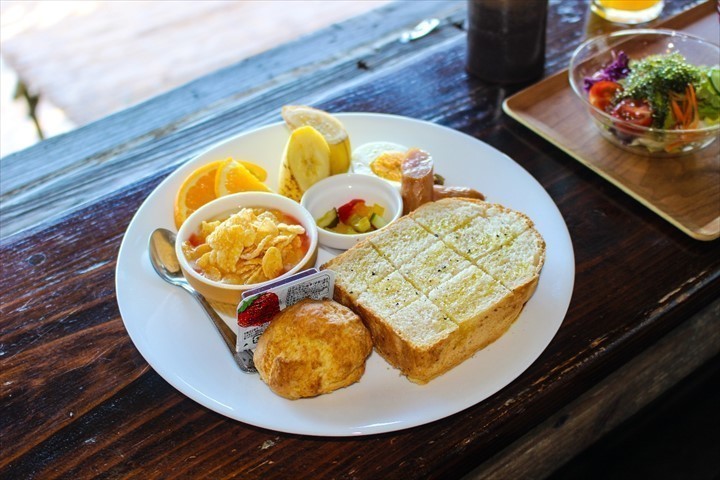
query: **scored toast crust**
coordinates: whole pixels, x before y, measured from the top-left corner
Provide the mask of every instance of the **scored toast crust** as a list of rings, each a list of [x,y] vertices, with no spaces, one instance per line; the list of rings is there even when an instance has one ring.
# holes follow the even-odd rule
[[[458,339],[458,326],[451,321],[425,297],[421,298],[387,318],[382,317],[369,305],[359,302],[357,306],[359,314],[370,331],[376,351],[392,365],[408,376],[409,380],[419,383],[424,383],[445,371],[447,362],[461,363],[462,352],[454,344]],[[413,342],[402,328],[398,328],[398,316],[408,324],[419,321],[426,320],[434,323],[435,334],[422,343]],[[424,315],[418,311],[424,310]]]
[[[320,267],[336,271],[335,300],[352,309],[361,317],[371,334],[375,348],[382,357],[414,382],[423,384],[450,370],[502,336],[517,318],[536,289],[545,257],[546,244],[526,215],[503,206],[474,199],[447,198],[420,207],[399,222],[393,223]],[[408,238],[407,234],[392,229],[418,230],[413,225],[420,225],[439,241],[470,262],[473,275],[468,270],[460,281],[457,274],[437,285],[431,282],[420,284],[417,276],[408,277],[407,249],[412,249],[412,240],[401,242],[396,246],[382,238]],[[403,289],[413,300],[398,303],[397,313],[377,305],[377,297],[362,293],[368,289],[378,290],[377,284],[388,276],[388,265],[412,285]],[[485,233],[502,238],[502,243],[493,238],[484,248],[491,249],[476,259],[445,238],[460,228],[468,229],[471,225],[496,226]],[[426,251],[436,251],[443,247],[427,248],[425,243],[414,261],[429,262],[430,268],[436,260]],[[375,275],[368,258],[373,257],[372,248],[383,262],[382,275]],[[352,268],[352,285],[347,280],[347,273]],[[487,218],[489,222],[477,221],[476,217]],[[472,208],[477,209],[477,217],[472,215]]]

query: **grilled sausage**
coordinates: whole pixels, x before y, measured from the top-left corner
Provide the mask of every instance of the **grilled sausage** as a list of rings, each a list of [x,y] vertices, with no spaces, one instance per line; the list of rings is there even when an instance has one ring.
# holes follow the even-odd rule
[[[456,197],[473,198],[471,199],[485,200],[485,196],[480,192],[468,187],[437,185],[433,185],[433,202],[443,198]]]
[[[416,148],[412,148],[406,153],[406,157],[403,161],[402,166],[401,193],[403,201],[403,213],[406,214],[414,210],[423,204],[433,200],[433,185],[434,181],[433,170],[433,160],[429,153]]]

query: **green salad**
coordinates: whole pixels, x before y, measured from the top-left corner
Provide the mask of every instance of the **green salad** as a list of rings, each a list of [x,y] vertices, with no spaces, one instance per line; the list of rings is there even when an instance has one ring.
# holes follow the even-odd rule
[[[693,139],[689,132],[684,135],[676,134],[665,141],[656,135],[651,138],[643,133],[647,130],[632,128],[636,126],[683,132],[720,124],[720,66],[692,65],[679,53],[649,56],[638,60],[630,60],[624,52],[619,52],[612,62],[585,80],[585,89],[588,93],[588,99],[592,105],[620,120],[614,127],[613,133],[625,143],[643,144],[651,149],[671,152],[682,148]]]

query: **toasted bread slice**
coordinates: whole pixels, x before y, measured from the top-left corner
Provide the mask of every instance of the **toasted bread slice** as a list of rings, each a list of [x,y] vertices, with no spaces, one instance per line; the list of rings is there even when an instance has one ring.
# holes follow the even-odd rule
[[[455,275],[471,265],[469,261],[448,247],[445,243],[439,241],[434,243],[425,251],[417,255],[403,264],[399,266],[400,273],[408,279],[414,286],[427,295],[436,287],[448,281]]]
[[[460,228],[472,220],[478,217],[485,217],[488,209],[492,204],[481,201],[466,199],[462,202],[458,202],[452,198],[448,198],[423,205],[423,209],[418,209],[412,213],[411,217],[430,232],[438,236],[444,236]],[[452,209],[452,215],[448,215],[448,208]]]
[[[458,229],[444,236],[442,240],[458,253],[474,263],[482,257],[508,244],[526,230],[532,226],[532,222],[524,215],[507,209],[501,210],[494,209],[494,214],[483,217],[477,217]]]
[[[523,214],[499,205],[470,199],[450,198],[424,205],[322,266],[336,271],[336,299],[357,312],[370,330],[375,347],[385,359],[414,382],[424,383],[446,372],[503,335],[517,318],[536,287],[545,257],[545,243],[530,219]],[[366,273],[374,261],[382,279]]]
[[[495,251],[479,259],[475,264],[500,282],[503,286],[521,296],[525,303],[532,295],[537,285],[540,271],[544,263],[545,257],[545,244],[543,239],[535,229],[531,228],[522,233],[504,248]]]
[[[331,269],[336,273],[334,292],[334,296],[337,301],[347,306],[355,303],[358,297],[370,287],[395,271],[395,267],[384,258],[380,256],[372,246],[367,242],[358,245],[354,248],[345,252],[343,256],[334,258],[322,266]]]
[[[419,295],[418,299],[385,318],[374,314],[371,309],[363,308],[361,317],[370,331],[375,348],[388,362],[406,374],[411,381],[418,383],[424,383],[446,371],[448,362],[461,363],[464,359],[459,349],[449,348],[449,345],[456,341],[458,326],[452,321],[424,295]],[[413,376],[417,371],[421,374],[417,378]]]
[[[424,252],[434,244],[439,242],[438,238],[429,232],[410,218],[406,216],[401,218],[393,223],[392,228],[385,228],[380,230],[367,239],[377,251],[381,255],[397,268]]]
[[[368,312],[380,317],[386,318],[416,300],[421,296],[421,292],[414,287],[410,282],[397,271],[395,271],[369,288],[359,296],[356,302],[358,307],[363,308]]]
[[[446,313],[459,326],[460,346],[467,359],[478,350],[492,343],[504,333],[516,318],[522,308],[524,302],[492,277],[472,264],[447,282],[434,289],[429,295],[430,300]]]

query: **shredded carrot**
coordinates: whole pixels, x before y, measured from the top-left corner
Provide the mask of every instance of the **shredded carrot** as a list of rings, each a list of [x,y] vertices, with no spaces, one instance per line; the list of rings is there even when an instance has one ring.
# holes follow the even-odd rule
[[[694,87],[690,82],[687,87],[688,94],[690,97],[691,101],[694,106],[697,106],[697,101]]]
[[[676,128],[681,129],[695,129],[699,122],[697,100],[695,90],[692,84],[688,84],[684,94],[680,94],[672,92],[670,94],[670,104],[674,115],[677,121]]]
[[[685,142],[681,140],[672,143],[665,146],[664,150],[667,152],[671,152],[675,150],[676,148],[681,146],[685,144]]]
[[[673,92],[670,93],[670,104],[674,115],[677,121],[675,128],[681,130],[691,130],[697,128],[699,121],[699,116],[696,93],[692,84],[688,84],[683,95]],[[689,133],[680,134],[677,140],[665,146],[665,150],[669,152],[690,142],[695,140],[695,134]]]
[[[690,101],[692,114],[692,118],[690,124],[691,128],[695,128],[699,121],[699,117],[697,100],[694,87],[692,84],[688,84],[687,90]]]
[[[673,111],[674,114],[678,122],[678,124],[680,124],[684,123],[685,116],[682,111],[675,99],[671,99],[671,104]]]

